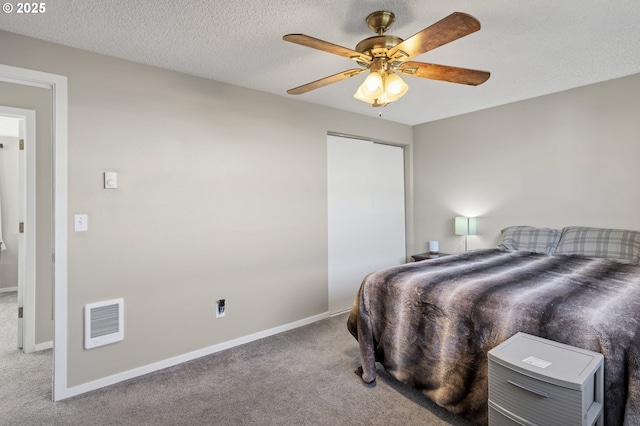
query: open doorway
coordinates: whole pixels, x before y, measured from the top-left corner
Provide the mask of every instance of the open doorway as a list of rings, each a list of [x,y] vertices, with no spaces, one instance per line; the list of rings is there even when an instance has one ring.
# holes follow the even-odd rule
[[[52,291],[53,295],[49,297],[50,309],[53,301],[53,333],[55,344],[53,348],[53,387],[52,398],[56,401],[70,396],[67,384],[67,237],[67,115],[68,106],[67,78],[63,76],[0,64],[0,83],[8,83],[18,86],[24,90],[31,88],[44,89],[49,95],[48,99],[49,111],[44,117],[50,126],[48,133],[51,138],[50,153],[46,155],[48,162],[45,166],[52,167],[52,182],[49,206],[54,205],[51,219],[49,254]],[[4,98],[5,91],[0,92]]]
[[[28,353],[52,347],[49,343],[37,346],[35,336],[35,293],[35,254],[36,250],[35,201],[35,111],[4,106],[0,106],[0,225],[0,239],[1,243],[0,260],[0,293],[15,291],[17,295],[15,316],[11,324],[3,324],[4,327],[16,327],[16,347]]]

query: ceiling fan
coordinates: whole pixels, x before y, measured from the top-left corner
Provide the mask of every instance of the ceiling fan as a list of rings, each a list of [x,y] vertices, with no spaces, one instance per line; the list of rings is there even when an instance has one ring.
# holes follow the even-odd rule
[[[302,34],[289,34],[282,37],[286,41],[324,51],[351,59],[357,62],[363,68],[353,68],[286,91],[293,95],[302,94],[360,74],[366,71],[370,73],[354,95],[356,99],[369,103],[374,107],[381,107],[400,98],[407,92],[408,87],[398,74],[477,86],[483,83],[490,77],[490,72],[449,66],[410,61],[410,59],[479,30],[481,25],[477,19],[465,13],[455,12],[405,40],[395,36],[383,34],[394,24],[395,17],[393,13],[388,11],[377,11],[367,16],[366,23],[377,35],[360,41],[354,50]]]

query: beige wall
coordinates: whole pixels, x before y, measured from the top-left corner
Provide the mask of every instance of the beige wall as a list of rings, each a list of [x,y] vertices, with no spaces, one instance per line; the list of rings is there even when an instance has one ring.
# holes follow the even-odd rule
[[[72,386],[327,312],[326,134],[330,131],[366,136],[402,144],[411,144],[413,135],[411,127],[303,103],[289,98],[266,94],[59,46],[0,31],[0,57],[5,64],[68,76],[69,94],[69,183],[68,382]],[[125,303],[125,341],[88,351],[82,349],[82,311],[84,304],[123,296]],[[73,233],[72,217],[76,212],[89,214],[89,232]],[[119,172],[119,190],[102,189],[103,171]],[[227,317],[215,320],[215,300],[227,299]]]
[[[50,90],[0,82],[0,105],[18,108],[35,110],[36,114],[36,206],[37,210],[35,227],[36,231],[36,283],[35,294],[36,298],[35,329],[35,345],[51,342],[53,338],[52,289],[52,190],[51,137],[51,95]],[[5,40],[0,34],[0,45]]]
[[[640,192],[637,187],[640,182],[640,74],[418,126],[414,128],[415,230],[416,250],[424,249],[429,239],[440,239],[442,252],[464,251],[463,238],[453,235],[453,218],[458,215],[478,216],[479,235],[469,237],[469,248],[495,247],[501,228],[512,225],[528,225],[560,228],[567,225],[585,225],[639,230]]]

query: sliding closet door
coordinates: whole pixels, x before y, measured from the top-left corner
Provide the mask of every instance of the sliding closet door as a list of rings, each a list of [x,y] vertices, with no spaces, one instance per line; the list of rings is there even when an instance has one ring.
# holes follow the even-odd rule
[[[329,311],[334,314],[350,309],[363,278],[369,273],[379,269],[404,263],[406,258],[405,251],[404,172],[403,150],[399,147],[379,144],[369,141],[333,136],[329,135],[328,140],[328,245]]]

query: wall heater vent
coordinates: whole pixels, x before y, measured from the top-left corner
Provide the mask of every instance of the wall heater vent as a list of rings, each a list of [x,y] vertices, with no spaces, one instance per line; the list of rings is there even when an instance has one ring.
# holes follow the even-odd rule
[[[84,306],[84,329],[85,333],[84,342],[84,348],[89,349],[108,344],[123,340],[123,298],[88,304]]]

